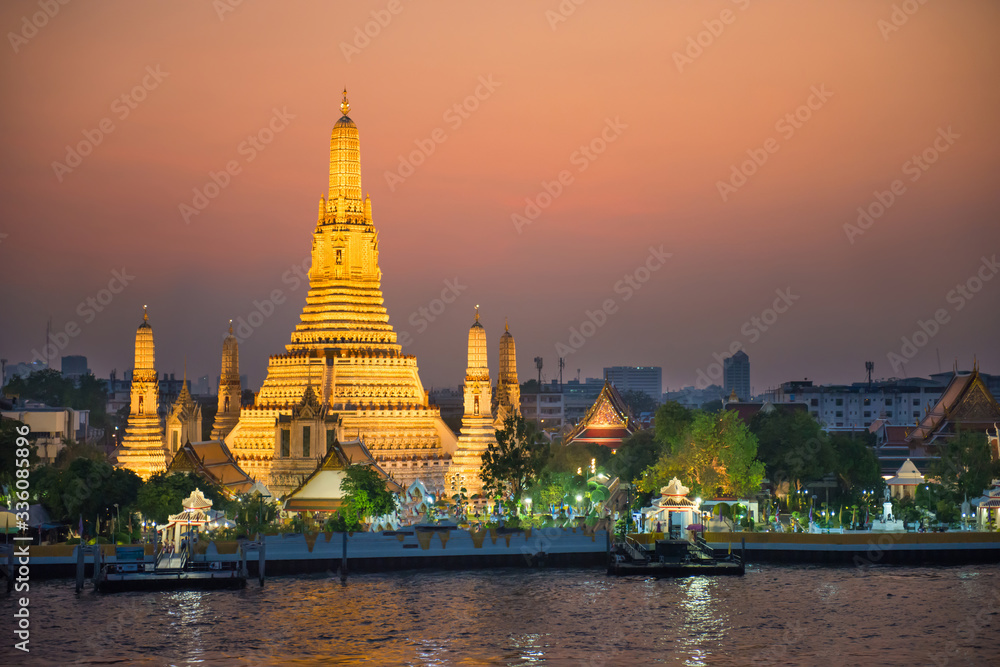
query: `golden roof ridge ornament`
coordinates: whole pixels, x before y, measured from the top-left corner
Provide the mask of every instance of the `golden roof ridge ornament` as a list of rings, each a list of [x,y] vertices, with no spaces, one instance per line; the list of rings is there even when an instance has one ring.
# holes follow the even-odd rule
[[[343,100],[340,106],[343,116],[347,117],[350,110],[350,105],[348,100],[346,86],[344,87],[343,94]]]

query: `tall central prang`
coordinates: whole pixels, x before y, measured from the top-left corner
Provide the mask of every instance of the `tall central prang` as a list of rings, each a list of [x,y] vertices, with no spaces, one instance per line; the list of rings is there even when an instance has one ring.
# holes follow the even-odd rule
[[[329,191],[320,199],[316,227],[313,233],[310,287],[303,312],[284,354],[269,357],[267,376],[252,406],[241,411],[240,421],[225,440],[245,471],[279,494],[296,487],[336,440],[362,438],[377,461],[402,485],[421,478],[427,486],[441,487],[457,440],[441,419],[439,409],[431,407],[419,377],[415,356],[403,354],[383,303],[378,256],[378,233],[373,224],[370,197],[362,199],[359,132],[349,114],[350,108],[345,89],[340,118],[333,127],[330,144]]]

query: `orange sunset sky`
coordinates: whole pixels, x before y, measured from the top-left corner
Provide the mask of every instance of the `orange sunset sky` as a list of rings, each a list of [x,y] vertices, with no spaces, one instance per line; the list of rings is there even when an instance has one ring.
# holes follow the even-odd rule
[[[98,377],[131,368],[135,328],[147,303],[156,338],[158,371],[217,376],[228,319],[246,318],[277,289],[283,301],[241,344],[241,367],[257,390],[269,355],[283,351],[306,298],[291,269],[308,258],[318,199],[326,193],[330,132],[346,85],[361,137],[362,187],[371,194],[389,319],[419,362],[424,387],[456,386],[463,381],[467,332],[478,303],[491,343],[491,373],[505,316],[516,339],[522,381],[536,376],[532,357],[544,357],[546,379],[558,377],[557,345],[566,358],[565,378],[599,376],[604,365],[660,365],[666,389],[690,385],[736,342],[747,349],[755,392],[804,376],[822,383],[861,381],[866,360],[875,361],[875,377],[926,375],[979,359],[984,372],[1000,373],[1000,264],[1000,129],[1000,5],[989,0],[936,2],[841,1],[475,2],[270,2],[264,1],[3,2],[0,217],[0,355],[14,364],[41,350],[49,317],[55,332],[74,331],[58,354],[85,354]],[[937,313],[941,324],[906,365],[893,369],[888,357]],[[211,177],[235,160],[239,170],[198,215],[182,215]],[[777,289],[798,297],[764,331],[751,322],[774,304]],[[105,290],[117,269],[128,282],[98,313],[85,304]],[[457,281],[459,294],[432,322],[420,314]],[[610,299],[614,311],[582,339],[571,334]],[[893,202],[865,228],[856,227],[859,207],[876,211]],[[278,129],[259,150],[247,141],[269,125]],[[551,202],[540,194],[564,173],[565,186]],[[660,246],[668,258],[642,266]],[[619,283],[638,271],[638,290]],[[399,172],[416,150],[417,167]]]

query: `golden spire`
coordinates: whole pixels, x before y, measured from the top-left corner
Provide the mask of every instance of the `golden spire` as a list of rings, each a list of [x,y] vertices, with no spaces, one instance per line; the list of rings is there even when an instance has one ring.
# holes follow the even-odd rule
[[[144,307],[144,322],[147,322],[148,324],[148,318],[147,305],[144,304],[143,309]]]
[[[233,321],[231,318],[229,321],[229,335],[232,335],[233,333]]]
[[[479,312],[479,306],[478,304],[475,306],[476,310],[476,314],[475,321],[478,322],[479,322],[480,317]]]
[[[509,333],[509,331],[508,320],[506,316],[505,317],[505,333]]]
[[[341,106],[340,106],[343,116],[347,116],[350,110],[350,105],[348,101],[346,86],[343,91],[343,100]]]

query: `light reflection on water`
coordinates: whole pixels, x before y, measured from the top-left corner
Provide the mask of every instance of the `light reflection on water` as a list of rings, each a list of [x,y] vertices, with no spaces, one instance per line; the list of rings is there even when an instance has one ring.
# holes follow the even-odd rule
[[[0,664],[228,664],[515,665],[579,665],[594,667],[676,664],[696,666],[724,664],[995,664],[1000,646],[1000,565],[960,568],[843,568],[753,566],[744,577],[669,579],[616,579],[596,570],[502,570],[463,572],[411,572],[351,576],[345,586],[333,575],[270,578],[263,590],[252,582],[245,591],[74,596],[72,580],[31,583],[32,651],[28,660],[6,642],[0,649]],[[0,602],[4,617],[11,601]]]

